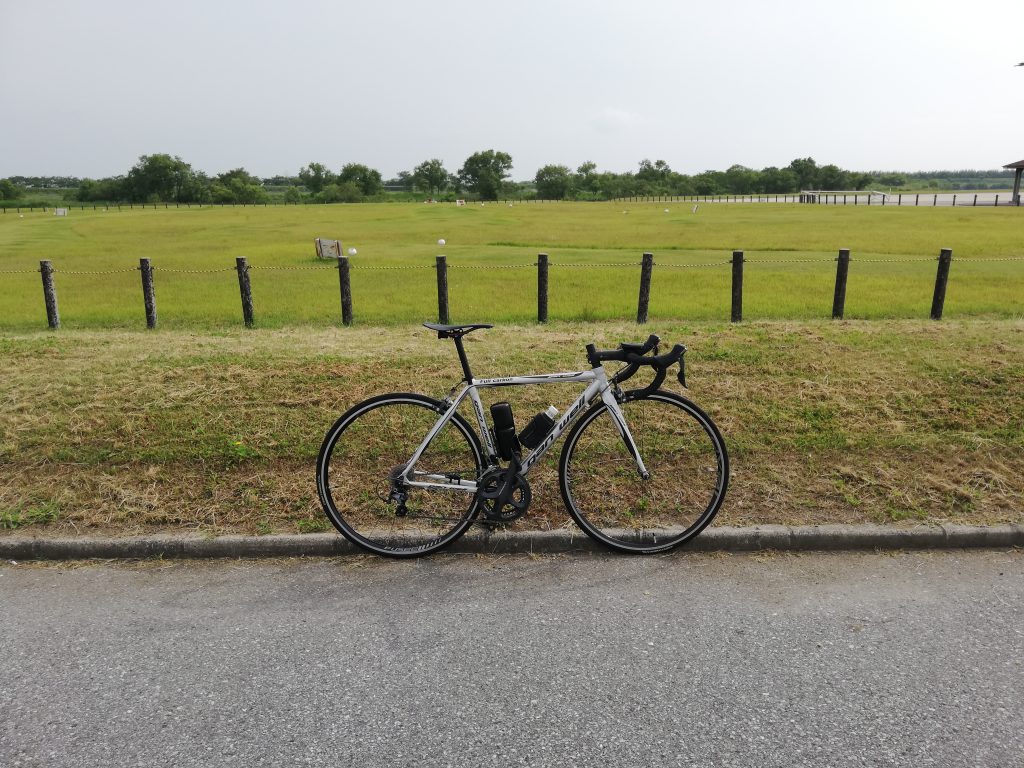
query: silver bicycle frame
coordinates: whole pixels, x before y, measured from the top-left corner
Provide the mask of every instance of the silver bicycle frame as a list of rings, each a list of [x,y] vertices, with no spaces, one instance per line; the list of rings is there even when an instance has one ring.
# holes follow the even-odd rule
[[[649,476],[603,367],[598,367],[588,371],[570,372],[484,379],[473,379],[463,387],[444,413],[433,426],[412,456],[406,467],[403,479],[409,486],[463,491],[476,493],[477,481],[428,473],[415,473],[415,466],[431,441],[451,419],[464,399],[470,398],[488,459],[497,455],[478,390],[488,388],[574,382],[587,382],[587,388],[560,417],[544,440],[521,461],[521,474],[526,474],[585,409],[600,397],[606,406],[616,428],[636,462],[638,473],[645,478]]]

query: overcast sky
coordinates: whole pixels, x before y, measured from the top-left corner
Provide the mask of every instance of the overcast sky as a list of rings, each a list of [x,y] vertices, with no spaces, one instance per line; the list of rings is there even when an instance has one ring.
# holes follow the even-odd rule
[[[170,153],[211,174],[241,166],[258,175],[292,174],[312,160],[337,170],[347,162],[365,162],[388,177],[437,156],[454,172],[473,151],[492,148],[512,154],[515,180],[532,178],[537,168],[550,162],[575,167],[590,159],[602,170],[632,171],[641,159],[665,159],[674,170],[691,173],[738,164],[759,168],[805,157],[855,170],[992,168],[1024,158],[1024,66],[1024,0],[918,1],[709,2],[557,0],[396,2],[219,0],[127,1],[0,0],[0,175],[68,175],[101,177],[125,173],[142,154]]]

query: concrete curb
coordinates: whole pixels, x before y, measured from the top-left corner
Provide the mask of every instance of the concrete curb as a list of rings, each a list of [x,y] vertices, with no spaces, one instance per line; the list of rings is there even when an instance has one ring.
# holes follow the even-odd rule
[[[845,551],[1024,547],[1024,524],[989,526],[942,525],[901,528],[867,525],[711,527],[679,551]],[[215,537],[164,535],[118,538],[53,538],[16,536],[0,537],[0,560],[41,560],[189,558],[328,557],[363,553],[338,534],[322,534],[250,536],[230,535]],[[520,533],[498,532],[489,535],[472,531],[443,551],[462,553],[511,554],[593,552],[610,552],[576,529]]]

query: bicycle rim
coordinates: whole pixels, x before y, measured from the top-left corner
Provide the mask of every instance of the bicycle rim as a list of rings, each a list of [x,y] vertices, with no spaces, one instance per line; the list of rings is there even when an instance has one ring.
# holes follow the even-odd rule
[[[446,408],[442,403],[417,394],[393,394],[372,398],[348,410],[327,433],[318,458],[318,489],[325,512],[338,531],[355,544],[374,553],[395,557],[413,557],[435,551],[462,535],[471,524],[478,507],[472,492],[442,489],[403,488],[407,496],[404,515],[392,493],[395,479]],[[456,414],[433,439],[415,466],[415,472],[477,479],[484,462],[476,433]]]
[[[626,396],[620,407],[651,478],[641,479],[634,461],[603,402],[586,413],[567,438],[560,459],[560,484],[564,502],[575,521],[587,534],[618,551],[648,554],[667,551],[696,536],[717,514],[725,495],[728,479],[728,459],[723,439],[710,418],[693,403],[673,393],[659,391],[642,398]]]

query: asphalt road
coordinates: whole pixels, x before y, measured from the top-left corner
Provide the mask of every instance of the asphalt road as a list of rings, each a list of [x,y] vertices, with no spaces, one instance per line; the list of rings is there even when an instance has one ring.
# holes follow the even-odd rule
[[[314,561],[190,562],[69,566],[7,565],[0,568],[0,766],[491,766],[1024,766],[1024,554],[986,551],[875,555],[678,555],[656,558],[443,556],[407,564],[360,558]]]

